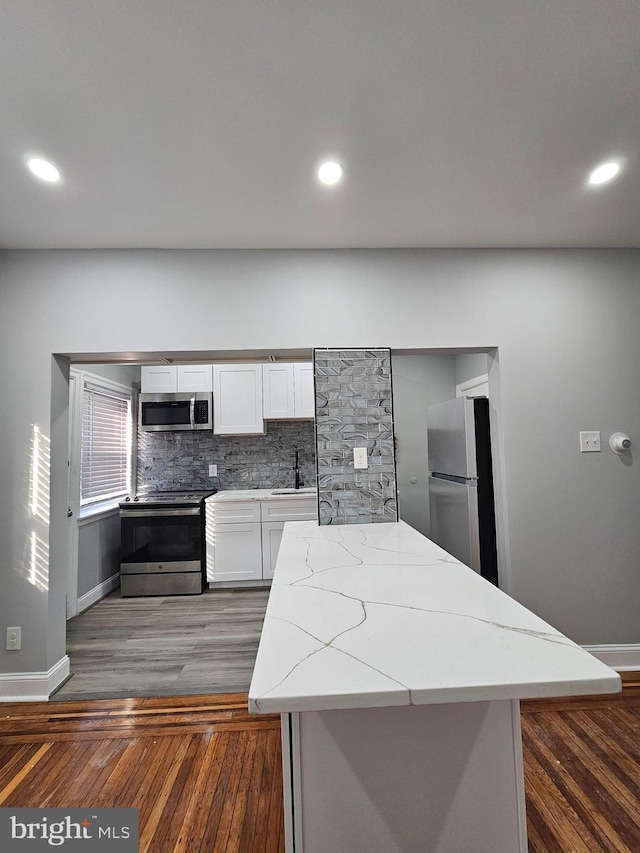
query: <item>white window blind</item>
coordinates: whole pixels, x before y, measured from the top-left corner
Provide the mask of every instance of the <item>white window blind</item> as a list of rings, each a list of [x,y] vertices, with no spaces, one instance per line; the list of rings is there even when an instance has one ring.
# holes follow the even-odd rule
[[[130,413],[130,396],[86,383],[83,395],[80,479],[80,502],[81,506],[121,497],[129,491],[131,444]]]

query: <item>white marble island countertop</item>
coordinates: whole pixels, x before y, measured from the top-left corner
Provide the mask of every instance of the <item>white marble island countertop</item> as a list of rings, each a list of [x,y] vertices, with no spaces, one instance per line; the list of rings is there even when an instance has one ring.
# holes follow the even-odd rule
[[[286,523],[249,694],[250,711],[268,713],[401,706],[619,692],[621,686],[618,674],[403,522],[359,525],[319,526],[315,521]]]

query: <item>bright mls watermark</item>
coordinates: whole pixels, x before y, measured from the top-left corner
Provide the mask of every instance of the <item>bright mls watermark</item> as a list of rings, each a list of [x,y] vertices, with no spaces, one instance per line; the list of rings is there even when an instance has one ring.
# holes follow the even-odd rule
[[[40,853],[56,849],[71,853],[85,853],[89,850],[94,853],[138,853],[139,828],[138,823],[138,810],[134,808],[65,809],[61,808],[0,808],[0,850],[18,853]]]

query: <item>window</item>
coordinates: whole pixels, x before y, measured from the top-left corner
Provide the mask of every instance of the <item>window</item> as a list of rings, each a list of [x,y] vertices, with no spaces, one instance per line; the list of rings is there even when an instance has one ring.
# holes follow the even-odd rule
[[[83,384],[80,467],[80,507],[87,510],[109,502],[114,503],[129,492],[131,476],[131,394],[124,391],[114,390],[110,383],[90,381],[86,377]]]

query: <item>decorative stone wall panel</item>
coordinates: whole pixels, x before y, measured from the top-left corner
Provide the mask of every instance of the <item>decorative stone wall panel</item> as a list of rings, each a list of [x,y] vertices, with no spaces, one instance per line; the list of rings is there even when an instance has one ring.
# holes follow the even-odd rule
[[[138,432],[137,483],[139,491],[166,491],[216,488],[218,489],[285,488],[294,486],[295,451],[298,451],[301,476],[305,486],[316,486],[314,426],[312,421],[267,421],[266,435],[220,436],[207,431]],[[210,478],[208,472],[209,464],[218,464],[218,478]]]
[[[319,495],[319,524],[365,523],[397,521],[397,512],[390,351],[386,349],[364,350],[315,350],[314,363],[316,395],[316,452]],[[353,452],[354,447],[367,447],[368,469],[354,469]]]

